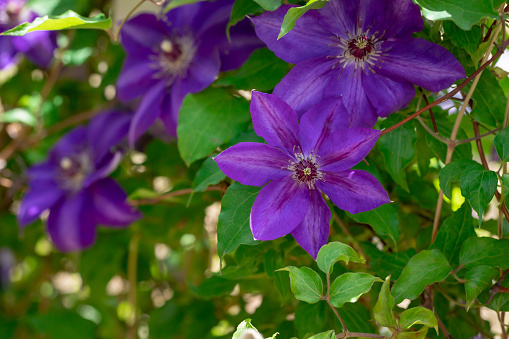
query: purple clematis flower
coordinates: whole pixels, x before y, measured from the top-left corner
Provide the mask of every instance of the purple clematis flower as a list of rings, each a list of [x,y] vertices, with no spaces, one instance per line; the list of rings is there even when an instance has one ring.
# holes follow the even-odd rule
[[[158,117],[162,120],[167,130],[172,136],[176,136],[179,110],[186,94],[202,91],[214,81],[219,72],[237,68],[245,62],[253,50],[264,45],[257,37],[248,19],[231,28],[231,43],[227,41],[226,30],[234,0],[218,0],[214,2],[199,2],[194,4],[181,6],[168,12],[161,20],[150,14],[142,14],[128,21],[124,26],[121,34],[122,42],[127,54],[122,71],[117,82],[119,100],[127,101],[143,96],[141,102],[132,122],[129,133],[129,140],[131,144],[152,125]]]
[[[30,190],[24,195],[18,214],[18,221],[21,226],[25,226],[36,220],[44,210],[49,209],[50,213],[47,222],[47,230],[55,246],[62,252],[76,251],[89,247],[95,242],[97,224],[117,228],[126,226],[140,218],[140,213],[132,208],[126,201],[127,196],[120,186],[108,176],[117,166],[122,158],[122,151],[111,150],[126,137],[131,116],[117,111],[113,111],[96,116],[87,127],[77,127],[64,136],[51,150],[47,161],[30,168],[28,172]]]
[[[18,37],[4,36],[0,36],[0,70],[14,65],[18,62],[20,53],[25,54],[28,59],[39,67],[46,68],[50,65],[57,43],[56,39],[57,33],[55,32],[39,31],[41,32],[33,32],[25,36]],[[32,21],[38,16],[26,7],[26,0],[0,0],[0,33],[8,30],[22,23]]]
[[[267,12],[252,19],[257,34],[279,58],[296,65],[276,87],[274,93],[289,104],[301,115],[314,104],[326,98],[341,97],[349,113],[348,122],[350,127],[372,127],[379,117],[385,117],[407,106],[416,94],[413,84],[434,92],[447,88],[455,81],[466,76],[463,67],[445,48],[425,40],[412,37],[412,33],[423,29],[423,21],[418,6],[410,0],[330,0],[322,9],[309,11],[296,22],[295,28],[279,40],[277,39],[283,19],[290,6],[283,6],[274,12]]]
[[[347,115],[342,100],[326,100],[313,106],[303,115],[299,126],[297,113],[287,104],[275,95],[253,92],[251,104],[251,113],[255,132],[266,140],[268,145],[248,142],[235,145],[222,152],[215,159],[219,167],[227,176],[245,185],[261,186],[269,182],[259,193],[251,210],[250,223],[254,238],[260,240],[272,240],[290,233],[307,252],[315,258],[320,248],[327,242],[331,213],[322,196],[322,191],[341,209],[354,213],[358,213],[373,209],[391,201],[381,185],[371,174],[364,171],[350,169],[368,154],[378,139],[380,131],[366,128],[355,128],[339,129]]]

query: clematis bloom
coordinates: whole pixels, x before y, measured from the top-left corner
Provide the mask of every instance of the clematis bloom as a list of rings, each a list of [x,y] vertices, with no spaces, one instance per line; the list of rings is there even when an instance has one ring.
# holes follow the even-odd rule
[[[104,113],[92,119],[87,127],[77,127],[65,135],[50,151],[48,160],[32,167],[28,170],[29,190],[23,197],[18,214],[18,222],[23,227],[36,220],[45,209],[51,210],[47,221],[47,230],[52,241],[59,250],[65,252],[80,250],[91,246],[95,241],[97,224],[115,228],[124,227],[140,218],[140,213],[132,208],[126,201],[127,197],[122,188],[108,176],[117,166],[122,158],[122,152],[111,150],[126,137],[131,116],[121,112],[113,111],[108,113]]]
[[[50,65],[55,50],[57,46],[56,36],[56,32],[41,31],[39,32],[33,32],[25,36],[0,36],[0,69],[8,68],[16,64],[19,59],[20,53],[25,54],[28,59],[39,67],[46,68]],[[22,23],[32,21],[38,16],[26,7],[26,0],[0,0],[0,32],[6,31]]]
[[[279,40],[277,39],[283,19],[290,6],[286,5],[273,12],[267,12],[252,19],[257,34],[279,58],[296,65],[276,87],[274,93],[285,101],[301,115],[314,104],[324,99],[341,97],[349,114],[348,121],[350,127],[372,127],[379,117],[385,117],[407,106],[415,95],[414,84],[428,90],[435,92],[445,89],[458,79],[465,77],[464,69],[451,53],[444,48],[429,41],[412,37],[412,33],[423,29],[423,21],[418,6],[410,0],[330,0],[322,9],[309,11],[296,21],[295,28]]]
[[[226,37],[226,28],[234,1],[230,0],[220,0],[213,2],[200,2],[188,5],[184,5],[170,11],[160,19],[150,14],[142,14],[128,21],[124,26],[121,33],[122,43],[127,54],[122,71],[117,82],[119,100],[127,101],[143,96],[132,122],[129,133],[129,139],[131,144],[141,135],[160,117],[170,135],[176,136],[179,111],[183,100],[187,94],[202,91],[214,81],[219,72],[237,68],[245,62],[253,50],[263,46],[262,42],[257,38],[249,20],[244,20],[231,28],[231,44]]]
[[[235,145],[220,153],[215,159],[219,167],[227,176],[245,185],[260,186],[268,184],[262,188],[253,205],[250,217],[250,225],[254,238],[260,240],[272,240],[290,233],[307,252],[315,258],[320,248],[327,242],[331,212],[322,196],[322,191],[341,209],[354,213],[358,213],[373,209],[391,201],[381,185],[371,174],[364,171],[350,169],[368,154],[378,139],[380,131],[366,128],[353,128],[339,129],[347,115],[341,100],[327,100],[314,105],[303,115],[299,126],[297,113],[287,104],[275,95],[253,92],[251,104],[251,113],[255,132],[266,140],[267,144],[246,142]]]

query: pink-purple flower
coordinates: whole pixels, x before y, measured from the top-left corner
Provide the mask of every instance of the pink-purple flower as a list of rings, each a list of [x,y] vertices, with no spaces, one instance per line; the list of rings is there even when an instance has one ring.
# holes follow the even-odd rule
[[[47,222],[47,230],[52,241],[59,250],[66,252],[80,250],[91,246],[95,241],[97,225],[102,225],[115,228],[125,227],[140,218],[141,214],[127,203],[127,196],[121,187],[112,179],[108,177],[116,168],[122,158],[122,151],[114,148],[127,136],[131,116],[118,111],[113,111],[94,117],[87,127],[77,127],[65,135],[51,150],[47,161],[33,166],[28,170],[29,190],[23,197],[18,214],[18,222],[23,227],[33,222],[46,210],[50,210]]]
[[[355,214],[376,208],[391,201],[382,186],[372,175],[364,171],[350,169],[368,154],[378,139],[380,131],[366,128],[345,128],[346,110],[341,100],[326,100],[313,106],[303,115],[299,124],[297,114],[290,106],[275,95],[253,92],[251,104],[251,112],[255,133],[264,138],[268,145],[248,142],[233,145],[214,158],[219,167],[227,176],[245,185],[261,186],[267,184],[262,188],[253,205],[250,217],[250,224],[255,240],[272,240],[290,233],[307,252],[315,258],[320,248],[327,242],[331,212],[324,200],[322,192],[326,194],[332,202],[342,209]]]
[[[142,14],[130,20],[124,25],[121,35],[122,43],[127,54],[122,71],[117,82],[119,100],[128,101],[142,96],[141,102],[133,119],[129,133],[129,139],[131,143],[147,130],[157,119],[161,119],[170,135],[176,136],[179,111],[184,97],[189,93],[196,93],[208,87],[216,78],[219,72],[237,68],[245,62],[253,50],[264,45],[257,37],[249,20],[244,20],[231,28],[231,42],[227,40],[226,29],[234,1],[230,0],[219,0],[212,2],[199,2],[194,4],[181,6],[170,11],[161,18],[148,14]]]
[[[274,93],[293,107],[300,115],[316,103],[324,99],[341,97],[349,115],[347,120],[350,127],[372,127],[379,117],[385,117],[409,104],[415,95],[414,85],[435,92],[445,89],[458,79],[465,77],[464,69],[454,56],[443,47],[422,39],[412,37],[412,33],[423,29],[423,21],[418,6],[410,0],[330,0],[322,9],[309,11],[297,21],[294,29],[277,41],[283,19],[290,6],[284,5],[274,12],[267,12],[252,19],[257,34],[279,58],[296,65],[276,87]]]
[[[23,53],[28,59],[39,67],[46,68],[50,65],[55,50],[57,46],[56,36],[56,32],[41,31],[39,32],[33,32],[25,36],[16,37],[12,36],[0,36],[0,70],[14,65],[19,61],[20,53]],[[22,23],[34,20],[38,16],[26,7],[26,0],[0,0],[0,33],[8,30]]]

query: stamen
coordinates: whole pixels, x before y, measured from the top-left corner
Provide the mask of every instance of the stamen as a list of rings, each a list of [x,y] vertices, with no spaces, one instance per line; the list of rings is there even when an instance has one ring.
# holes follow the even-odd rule
[[[159,71],[153,76],[158,79],[167,78],[167,85],[170,86],[178,76],[185,77],[189,66],[194,57],[196,52],[196,48],[194,44],[194,40],[191,35],[180,36],[176,36],[163,40],[155,51],[154,49],[155,55],[150,56],[153,60],[153,67]]]
[[[319,166],[316,162],[317,156],[312,152],[307,156],[303,154],[299,146],[294,146],[293,150],[295,157],[296,161],[289,161],[289,166],[281,168],[294,171],[292,178],[300,184],[298,185],[306,184],[309,189],[315,189],[315,182],[318,180],[326,181],[324,179],[324,173],[319,170]]]

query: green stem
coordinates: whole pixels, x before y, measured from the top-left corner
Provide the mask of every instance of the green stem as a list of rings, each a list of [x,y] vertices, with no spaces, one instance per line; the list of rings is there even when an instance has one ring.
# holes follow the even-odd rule
[[[132,14],[147,0],[141,0],[127,15],[123,20],[119,26],[118,29],[117,33],[114,39],[115,42],[118,42],[119,40],[120,33],[123,26]]]

